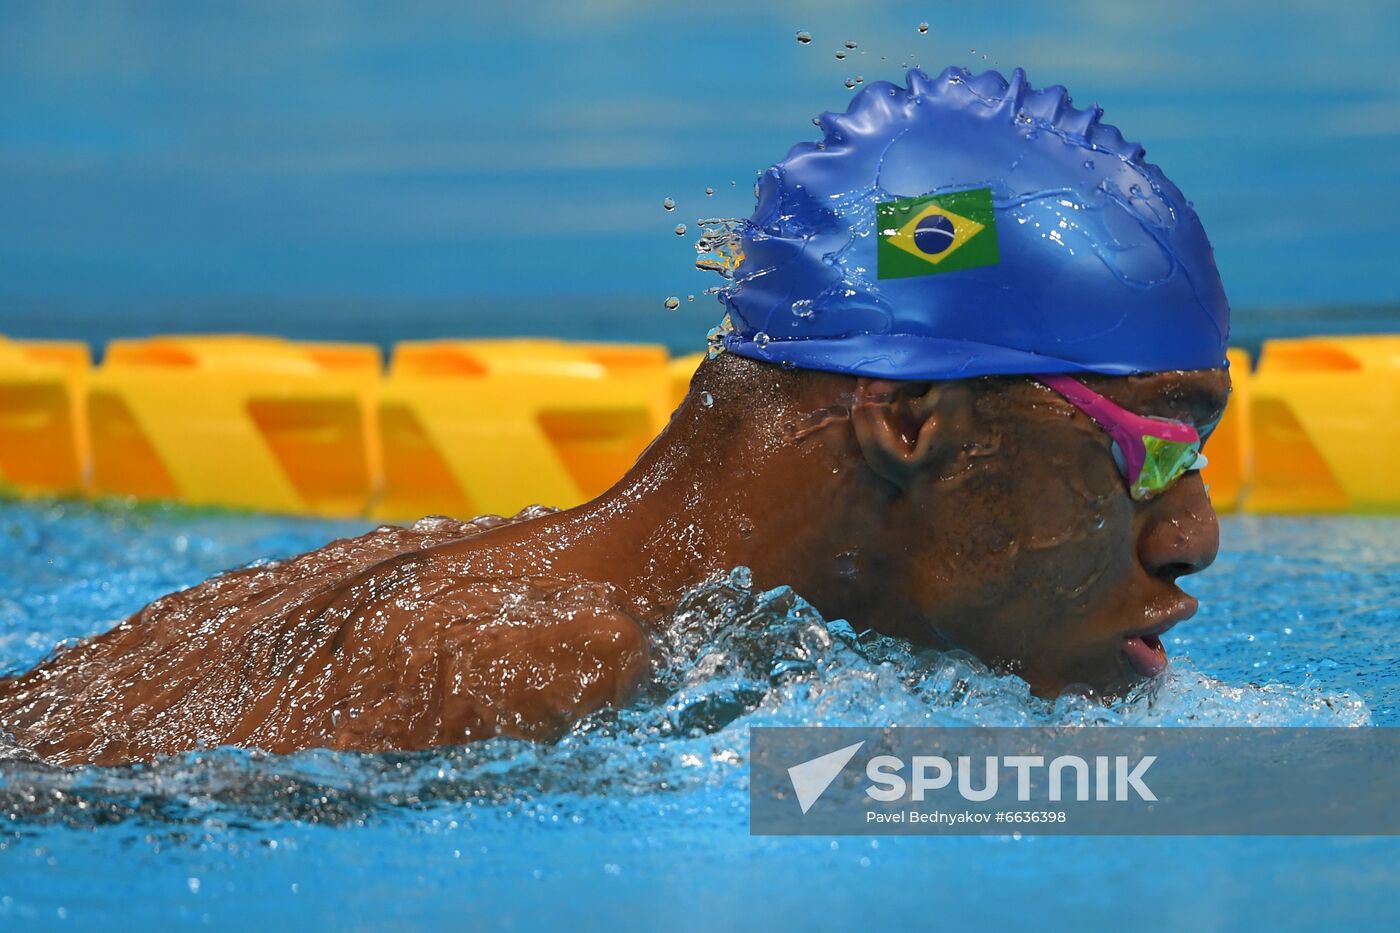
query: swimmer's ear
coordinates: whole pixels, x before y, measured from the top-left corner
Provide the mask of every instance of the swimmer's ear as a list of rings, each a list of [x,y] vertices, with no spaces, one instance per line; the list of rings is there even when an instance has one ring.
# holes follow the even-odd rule
[[[929,471],[942,471],[960,452],[971,421],[972,396],[967,384],[962,382],[919,383],[859,378],[851,417],[854,433],[866,461],[875,473],[901,489],[906,488],[915,477]]]

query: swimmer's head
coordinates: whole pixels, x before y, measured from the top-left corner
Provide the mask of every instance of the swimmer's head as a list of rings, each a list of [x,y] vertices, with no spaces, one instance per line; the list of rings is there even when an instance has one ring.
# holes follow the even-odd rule
[[[1228,305],[1201,222],[1180,191],[1094,108],[1075,110],[1063,88],[1031,89],[1019,69],[1010,78],[950,68],[934,79],[913,69],[906,88],[878,81],[857,94],[846,113],[822,116],[823,141],[798,145],[759,181],[757,209],[718,250],[732,283],[720,292],[728,314],[719,331],[726,351],[703,366],[699,379],[715,406],[702,416],[726,439],[765,437],[752,451],[782,450],[781,425],[790,422],[791,459],[780,469],[748,472],[745,482],[767,504],[795,495],[814,539],[793,548],[802,560],[772,564],[771,583],[794,583],[823,609],[914,640],[962,648],[1021,673],[1039,693],[1053,695],[1072,683],[1116,692],[1165,666],[1161,635],[1195,608],[1175,581],[1212,563],[1219,532],[1191,447],[1209,434],[1228,397]],[[755,553],[760,562],[782,545]]]
[[[935,78],[910,69],[907,87],[875,81],[856,95],[846,112],[822,115],[823,141],[799,144],[760,178],[756,211],[738,230],[732,284],[721,292],[732,328],[725,349],[753,359],[801,368],[891,379],[954,379],[988,375],[1089,372],[1116,375],[1225,366],[1229,310],[1207,237],[1191,204],[1136,145],[1100,119],[1100,108],[1074,109],[1064,87],[1032,89],[1020,68],[1007,80],[993,70],[977,76],[951,67]]]

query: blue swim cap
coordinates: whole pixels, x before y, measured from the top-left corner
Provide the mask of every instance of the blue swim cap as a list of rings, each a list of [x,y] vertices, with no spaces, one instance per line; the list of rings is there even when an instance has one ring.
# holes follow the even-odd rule
[[[952,67],[933,80],[920,70],[908,71],[908,88],[876,81],[857,94],[845,114],[825,113],[819,120],[824,140],[800,143],[760,178],[756,212],[735,230],[728,246],[733,282],[718,292],[729,313],[722,344],[739,356],[804,368],[903,380],[968,378],[982,375],[1091,372],[1115,374],[1225,366],[1229,309],[1209,243],[1196,213],[1173,184],[1112,126],[1100,122],[1101,108],[1073,109],[1063,86],[1034,91],[1018,68],[1009,82],[994,70],[977,76]]]

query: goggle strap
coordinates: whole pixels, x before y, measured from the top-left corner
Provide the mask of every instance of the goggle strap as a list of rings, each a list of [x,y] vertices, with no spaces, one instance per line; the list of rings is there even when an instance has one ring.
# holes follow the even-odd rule
[[[1131,484],[1135,484],[1146,461],[1146,448],[1141,434],[1123,423],[1141,417],[1130,412],[1071,377],[1062,375],[1040,375],[1035,378],[1063,396],[1092,419],[1114,442],[1122,459],[1123,472]]]
[[[1070,376],[1059,374],[1046,374],[1033,377],[1064,397],[1091,418],[1113,441],[1114,456],[1128,481],[1135,498],[1149,494],[1147,490],[1138,491],[1148,454],[1146,439],[1150,437],[1177,444],[1197,445],[1196,463],[1203,465],[1203,459],[1199,453],[1200,436],[1196,429],[1185,423],[1143,416],[1129,411]]]

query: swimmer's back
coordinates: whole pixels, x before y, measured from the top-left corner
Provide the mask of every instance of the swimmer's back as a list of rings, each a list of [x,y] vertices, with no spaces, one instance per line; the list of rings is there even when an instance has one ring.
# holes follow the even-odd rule
[[[24,746],[49,760],[116,763],[203,746],[230,744],[282,751],[315,746],[371,750],[431,746],[499,734],[538,735],[620,695],[644,666],[645,641],[627,613],[609,602],[606,589],[578,580],[512,572],[494,540],[513,544],[521,526],[488,529],[449,519],[429,519],[411,528],[382,528],[281,562],[240,569],[157,600],[110,631],[52,657],[26,674],[0,681],[0,724]]]

